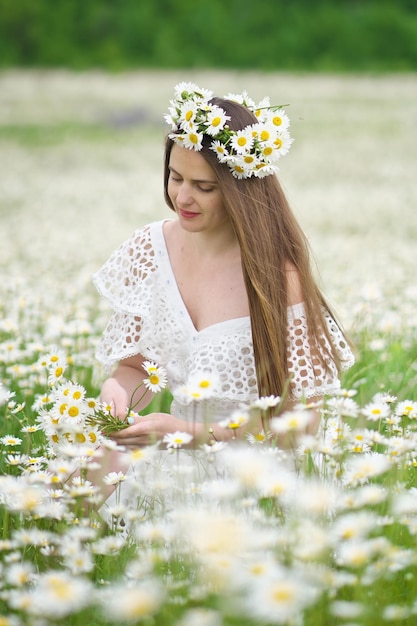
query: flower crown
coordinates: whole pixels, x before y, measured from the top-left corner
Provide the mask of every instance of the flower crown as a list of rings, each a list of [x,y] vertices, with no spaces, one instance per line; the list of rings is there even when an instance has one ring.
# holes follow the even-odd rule
[[[288,131],[290,120],[281,106],[270,106],[269,98],[265,98],[256,105],[246,92],[240,95],[228,94],[223,98],[239,103],[253,112],[258,121],[234,132],[228,127],[227,122],[230,118],[222,108],[209,102],[213,95],[211,91],[200,88],[195,84],[182,82],[175,87],[175,97],[170,102],[169,113],[164,116],[166,122],[170,125],[173,132],[168,137],[183,147],[197,151],[201,150],[204,135],[212,138],[210,148],[215,152],[219,161],[228,165],[234,177],[239,178],[262,177],[276,173],[278,169],[276,162],[287,153],[293,141]]]

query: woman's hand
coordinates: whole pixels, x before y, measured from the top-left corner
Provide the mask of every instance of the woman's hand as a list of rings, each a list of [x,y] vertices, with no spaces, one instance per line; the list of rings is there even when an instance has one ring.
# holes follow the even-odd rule
[[[173,433],[177,431],[186,432],[192,435],[194,439],[191,443],[191,446],[198,441],[202,434],[202,424],[193,424],[177,418],[170,414],[156,412],[147,415],[135,418],[135,423],[124,429],[111,434],[111,438],[119,445],[130,447],[141,447],[149,445],[161,440],[168,433]]]
[[[130,403],[130,399],[126,390],[115,378],[109,378],[104,383],[101,390],[100,401],[111,407],[111,412],[113,416],[122,419],[126,417],[128,407]]]

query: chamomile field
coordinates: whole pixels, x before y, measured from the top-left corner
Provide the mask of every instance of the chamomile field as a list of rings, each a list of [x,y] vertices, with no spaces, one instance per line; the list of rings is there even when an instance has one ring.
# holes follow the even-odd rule
[[[0,626],[84,626],[139,624],[150,626],[243,626],[283,624],[290,626],[371,626],[385,624],[415,625],[417,618],[417,297],[416,259],[417,83],[415,75],[369,76],[180,71],[126,73],[14,71],[0,73]],[[218,442],[191,452],[179,440],[126,453],[126,471],[108,473],[103,481],[115,487],[114,499],[100,510],[99,488],[88,479],[99,445],[110,446],[100,428],[99,388],[105,374],[95,359],[95,347],[111,312],[92,287],[91,276],[136,227],[172,215],[164,203],[162,187],[163,118],[176,83],[190,80],[219,94],[247,92],[256,102],[268,94],[272,104],[286,104],[294,143],[288,156],[280,162],[279,177],[310,242],[320,284],[355,346],[356,364],[342,376],[342,392],[324,400],[321,435],[313,438],[298,434],[297,446],[283,450],[275,445],[276,429],[237,445]],[[292,437],[308,420],[308,405],[281,419],[279,432]],[[168,396],[156,386],[154,403],[165,408]]]

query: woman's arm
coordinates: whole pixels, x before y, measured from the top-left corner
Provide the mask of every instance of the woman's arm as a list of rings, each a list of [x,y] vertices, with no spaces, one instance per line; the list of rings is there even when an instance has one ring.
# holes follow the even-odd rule
[[[127,410],[129,407],[138,412],[147,406],[151,400],[153,393],[142,384],[147,375],[142,366],[145,360],[140,354],[124,359],[119,364],[111,376],[102,385],[100,396],[100,401],[112,407],[112,414],[122,419],[126,417]]]

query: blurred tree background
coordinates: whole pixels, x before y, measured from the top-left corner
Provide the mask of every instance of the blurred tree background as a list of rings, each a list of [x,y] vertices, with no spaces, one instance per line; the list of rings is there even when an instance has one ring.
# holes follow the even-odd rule
[[[78,70],[97,68],[114,71],[144,68],[234,68],[262,70],[317,71],[362,71],[385,72],[414,71],[417,66],[417,13],[415,0],[256,0],[120,0],[0,0],[0,67],[55,68],[63,67]]]

